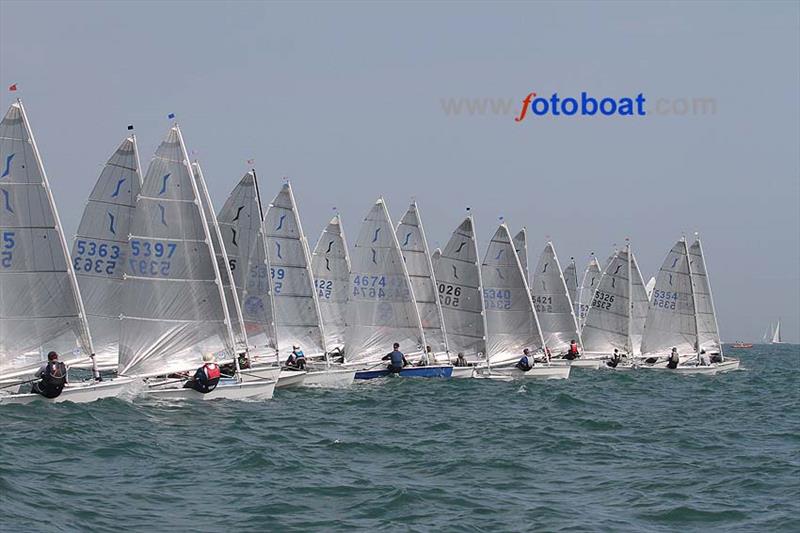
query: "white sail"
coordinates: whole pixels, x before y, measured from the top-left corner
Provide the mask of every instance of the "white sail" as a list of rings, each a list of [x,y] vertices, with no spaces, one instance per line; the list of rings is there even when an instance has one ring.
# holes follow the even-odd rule
[[[570,297],[570,300],[573,304],[573,311],[578,321],[578,325],[580,329],[579,312],[578,287],[577,271],[574,258],[570,257],[570,262],[563,271],[563,275],[567,286],[568,293]]]
[[[521,264],[526,279],[530,285],[531,280],[529,271],[528,260],[528,255],[527,232],[526,228],[522,228],[513,238],[513,243]]]
[[[266,240],[263,224],[263,212],[256,175],[254,171],[245,174],[230,194],[217,217],[222,237],[223,246],[226,251],[234,285],[239,300],[250,356],[253,360],[277,358],[277,346],[269,262],[267,256]]]
[[[643,355],[667,355],[674,346],[683,355],[696,353],[697,328],[691,282],[687,248],[685,240],[681,239],[673,247],[667,256],[656,278],[656,282],[650,302],[642,342],[641,351]]]
[[[449,356],[441,305],[434,276],[432,263],[417,203],[413,201],[397,227],[396,234],[405,262],[421,321],[427,345],[431,346],[434,354],[444,354]]]
[[[344,230],[338,213],[330,221],[322,233],[317,243],[312,256],[312,268],[318,297],[327,350],[344,349],[345,339],[347,302],[350,286],[350,262]]]
[[[439,259],[434,262],[434,272],[446,330],[449,349],[454,353],[462,352],[467,359],[475,360],[486,354],[486,327],[479,255],[472,216],[468,216],[453,233],[445,248],[441,251]]]
[[[120,374],[144,376],[163,374],[190,369],[199,363],[203,353],[215,353],[219,359],[230,360],[234,358],[234,341],[208,225],[180,130],[177,125],[171,128],[150,162],[132,220],[129,241],[130,254],[126,264],[119,360]]]
[[[709,353],[722,353],[722,345],[719,332],[711,288],[701,243],[698,238],[689,248],[688,252],[696,307],[699,349],[704,350]]]
[[[26,374],[36,369],[46,360],[45,354],[52,349],[60,353],[62,362],[69,363],[87,358],[93,351],[79,290],[52,194],[34,138],[21,101],[14,102],[0,123],[0,296],[0,379]]]
[[[566,281],[564,277],[555,251],[552,242],[547,242],[541,255],[534,274],[531,288],[533,301],[546,345],[550,348],[553,353],[567,353],[572,339],[582,346],[580,333]]]
[[[220,274],[223,291],[227,306],[237,353],[243,353],[248,352],[249,345],[244,323],[239,297],[233,277],[233,270],[235,263],[231,263],[227,253],[221,231],[199,162],[195,161],[191,165],[195,177],[209,230],[212,245],[217,262],[217,268]]]
[[[781,338],[780,325],[780,319],[779,319],[776,324],[772,336],[771,343],[774,344],[781,344],[782,342]]]
[[[379,198],[363,221],[351,257],[351,283],[346,334],[346,352],[348,362],[378,361],[384,355],[392,350],[392,343],[400,343],[400,350],[408,355],[421,353],[425,344],[425,340],[405,263],[384,200]]]
[[[273,291],[277,337],[279,350],[287,354],[291,352],[293,345],[298,345],[307,356],[320,356],[326,353],[318,300],[311,268],[310,256],[291,186],[286,182],[267,209],[264,222]]]
[[[544,345],[538,319],[530,295],[530,290],[506,224],[501,224],[489,243],[481,269],[481,275],[484,287],[484,299],[486,311],[487,337],[487,356],[490,361],[506,360],[513,356],[521,355],[524,348],[528,348],[533,352],[543,349]]]
[[[436,265],[435,264],[441,256],[443,251],[439,248],[437,248],[432,252],[431,256],[432,264]]]
[[[586,320],[586,316],[590,307],[596,289],[601,277],[602,271],[599,263],[593,253],[585,270],[579,290],[578,296],[579,300],[579,313],[578,317],[579,325],[582,328]]]
[[[648,302],[639,270],[628,243],[625,249],[616,251],[612,256],[602,274],[582,331],[585,351],[589,353],[611,354],[615,348],[628,355],[639,355],[643,327],[647,312]]]
[[[649,281],[647,282],[646,287],[645,286],[648,299],[649,300],[652,294],[652,292],[655,286],[656,281],[656,277],[651,277]]]
[[[99,367],[110,368],[117,367],[121,321],[123,285],[123,277],[128,256],[128,236],[133,213],[142,182],[137,146],[135,135],[125,138],[105,165],[88,199],[72,248],[72,262],[80,288],[96,354],[96,363]]]

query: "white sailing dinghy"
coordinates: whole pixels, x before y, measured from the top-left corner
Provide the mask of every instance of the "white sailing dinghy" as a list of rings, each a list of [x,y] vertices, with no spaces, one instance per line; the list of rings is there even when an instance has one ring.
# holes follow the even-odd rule
[[[569,349],[571,341],[575,340],[578,345],[580,353],[583,354],[584,350],[580,332],[574,310],[565,279],[552,242],[548,241],[543,250],[533,276],[533,280],[531,288],[533,301],[544,338],[544,343],[551,351],[554,356],[566,354]],[[569,362],[570,366],[597,369],[600,361],[582,356]]]
[[[738,360],[730,360],[703,366],[699,365],[700,353],[706,347],[722,356],[718,333],[714,331],[716,324],[705,267],[701,265],[702,251],[699,246],[690,254],[685,238],[681,238],[673,247],[667,256],[657,276],[646,319],[641,349],[643,357],[665,359],[674,347],[682,355],[681,362],[672,372],[684,374],[715,374],[719,371],[733,370],[738,367]],[[643,368],[668,370],[665,363],[657,363],[653,365],[644,365]]]
[[[99,382],[95,381],[68,383],[56,398],[45,398],[39,394],[29,392],[33,375],[45,361],[49,350],[60,353],[60,361],[68,365],[84,362],[93,357],[94,351],[79,288],[51,190],[33,134],[21,101],[13,103],[0,124],[0,266],[0,383],[0,403],[28,403],[34,401],[64,402],[87,402],[118,395],[131,380],[122,378]],[[16,392],[8,392],[11,387],[17,388]]]
[[[648,300],[641,273],[629,242],[624,249],[615,252],[602,274],[583,327],[582,334],[586,358],[610,358],[615,348],[631,362],[642,354],[640,350],[644,325],[648,310]],[[623,369],[627,365],[617,365],[617,369]]]
[[[441,304],[435,279],[427,242],[418,207],[414,200],[398,225],[396,231],[396,235],[408,271],[412,289],[421,321],[427,345],[431,347],[435,359],[429,363],[442,362],[451,362]]]
[[[487,325],[486,346],[489,367],[488,372],[507,376],[531,378],[567,379],[571,370],[568,365],[538,364],[528,371],[522,371],[513,366],[501,367],[516,362],[521,356],[525,348],[529,349],[532,356],[545,353],[546,346],[535,307],[531,297],[531,292],[507,226],[503,223],[498,228],[490,242],[481,267],[481,276],[484,287],[484,298]]]
[[[321,234],[312,255],[312,271],[317,292],[326,345],[329,351],[342,351],[345,343],[346,313],[350,275],[350,262],[345,235],[340,216],[338,212],[330,221]]]
[[[361,227],[351,257],[351,289],[348,307],[345,354],[347,363],[358,365],[363,369],[356,372],[355,379],[371,379],[389,375],[388,364],[381,358],[392,350],[393,343],[397,343],[409,359],[419,359],[425,346],[425,337],[406,265],[384,200],[379,198],[365,218]],[[398,375],[409,377],[451,377],[453,367],[449,365],[431,365],[422,367],[409,366],[402,369]]]
[[[473,217],[469,214],[457,228],[433,265],[445,329],[447,333],[448,345],[453,354],[462,353],[470,365],[454,367],[452,373],[453,378],[468,378],[473,376],[476,366],[486,366],[486,323],[483,288],[478,248]]]
[[[573,306],[573,310],[579,330],[581,329],[580,320],[580,305],[578,299],[578,289],[577,268],[573,257],[571,257],[570,262],[563,271],[563,276],[566,283],[569,296]]]
[[[781,337],[781,321],[779,318],[772,332],[770,344],[783,344]]]
[[[136,136],[132,134],[125,138],[103,168],[86,205],[72,248],[72,261],[87,316],[96,357],[96,364],[99,370],[116,370],[118,361],[121,305],[123,286],[123,276],[128,255],[128,235],[137,197],[140,191],[142,182]]]
[[[591,306],[591,302],[593,298],[596,287],[599,282],[602,272],[601,266],[592,252],[590,260],[585,270],[578,293],[579,307],[578,320],[580,329],[584,325],[588,311]]]
[[[265,380],[244,383],[238,376],[221,379],[214,390],[205,394],[184,386],[186,379],[152,379],[159,376],[191,371],[199,367],[204,354],[214,354],[219,362],[236,361],[235,341],[221,276],[201,195],[190,163],[179,127],[175,125],[171,128],[150,162],[134,212],[129,239],[129,255],[125,273],[119,360],[119,374],[145,379],[148,387],[141,393],[148,397],[178,399],[212,399],[271,398],[276,382]]]

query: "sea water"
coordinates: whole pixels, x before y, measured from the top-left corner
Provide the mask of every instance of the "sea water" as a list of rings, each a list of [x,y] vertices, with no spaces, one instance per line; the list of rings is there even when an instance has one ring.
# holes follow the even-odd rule
[[[567,381],[430,380],[394,378],[358,383],[345,390],[278,390],[273,400],[261,402],[173,402],[105,400],[89,404],[45,404],[0,406],[0,531],[346,531],[356,529],[375,531],[800,531],[800,354],[797,346],[757,346],[751,350],[728,351],[742,359],[743,370],[716,376],[684,376],[652,371],[620,372],[576,369]]]

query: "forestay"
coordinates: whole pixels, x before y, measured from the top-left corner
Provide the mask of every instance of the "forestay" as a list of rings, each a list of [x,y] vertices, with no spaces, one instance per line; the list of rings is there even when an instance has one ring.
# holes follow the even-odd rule
[[[667,256],[656,278],[656,283],[650,301],[642,343],[641,353],[645,355],[666,355],[675,346],[680,354],[696,353],[695,345],[697,332],[688,258],[688,252],[685,240],[681,239],[673,247]]]
[[[551,242],[547,242],[535,270],[531,289],[533,302],[539,321],[546,345],[555,353],[564,353],[569,349],[570,343],[573,339],[581,346],[581,339],[573,307],[555,250]]]
[[[531,280],[529,271],[528,260],[528,255],[527,232],[526,228],[522,228],[513,238],[513,243],[521,264],[526,280],[530,284]]]
[[[162,374],[189,369],[198,365],[203,353],[215,353],[219,359],[232,360],[234,356],[234,342],[209,230],[194,177],[178,125],[171,127],[150,163],[134,213],[129,241],[130,254],[126,265],[119,361],[121,374],[145,376]]]
[[[142,182],[138,152],[135,135],[125,138],[104,166],[88,200],[72,247],[72,260],[87,315],[98,366],[104,368],[116,367],[118,362],[123,288],[123,277],[128,256],[128,236],[133,213]]]
[[[0,295],[0,378],[8,378],[32,372],[46,360],[45,354],[51,350],[58,351],[65,364],[85,359],[92,353],[92,345],[72,265],[50,188],[36,144],[21,101],[13,103],[0,124]]]
[[[340,216],[336,214],[330,221],[320,236],[312,256],[312,267],[325,337],[325,343],[329,351],[338,348],[343,349],[345,344],[346,312],[350,282],[350,262],[345,235]]]
[[[434,272],[446,330],[449,349],[454,353],[462,352],[466,358],[474,360],[486,354],[486,326],[484,310],[483,289],[477,244],[472,216],[468,216],[453,233],[438,260],[434,261]]]
[[[589,309],[598,283],[599,283],[602,270],[593,253],[584,273],[578,295],[579,299],[579,313],[578,317],[579,325],[582,328],[585,322],[587,313]]]
[[[263,212],[256,172],[247,172],[232,191],[219,213],[217,218],[221,233],[223,246],[227,254],[233,281],[240,304],[250,356],[253,360],[277,358],[277,346],[269,262],[267,258],[266,238],[263,227]]]
[[[513,246],[508,228],[505,224],[501,224],[490,241],[481,269],[481,274],[484,287],[484,298],[486,310],[487,336],[487,355],[490,360],[504,360],[516,355],[520,355],[525,347],[533,352],[543,349],[544,345],[538,319],[531,299],[529,286],[524,276],[521,264]]]
[[[413,201],[397,227],[396,234],[407,269],[425,337],[427,345],[431,346],[434,354],[444,354],[449,356],[441,305],[438,296],[431,259],[417,203]]]
[[[351,283],[346,334],[346,348],[347,360],[351,362],[379,361],[383,355],[391,351],[393,343],[397,342],[405,355],[417,355],[422,352],[425,341],[408,274],[385,203],[381,197],[374,205],[363,221],[351,257]]]
[[[326,353],[321,323],[319,306],[310,265],[310,256],[291,187],[287,182],[267,209],[264,222],[274,299],[276,329],[279,349],[287,354],[292,351],[292,345],[299,345],[307,356],[320,356]]]
[[[696,306],[699,348],[709,353],[722,353],[722,344],[720,338],[711,288],[701,243],[698,238],[689,249],[689,256],[691,273]]]

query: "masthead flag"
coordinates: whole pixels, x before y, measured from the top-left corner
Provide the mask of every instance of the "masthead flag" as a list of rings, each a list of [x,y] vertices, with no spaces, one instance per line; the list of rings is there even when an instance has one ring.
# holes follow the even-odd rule
[[[8,90],[12,92],[17,91],[17,85],[16,83],[9,86]]]

